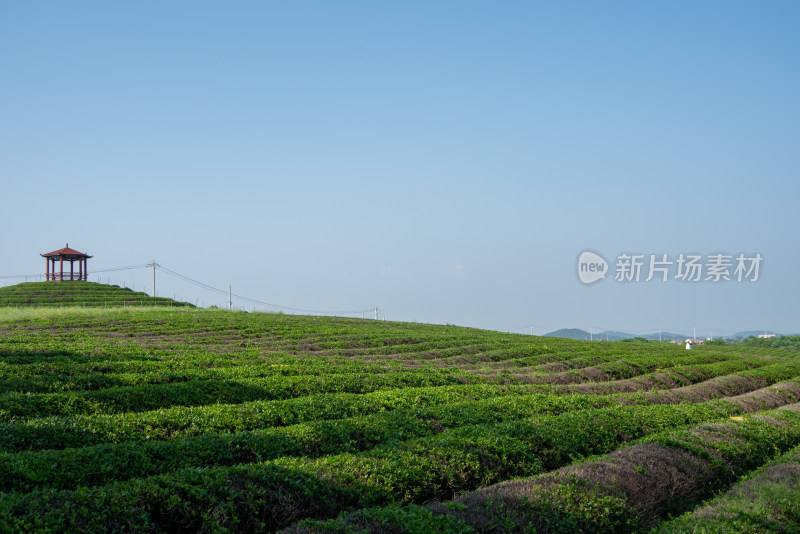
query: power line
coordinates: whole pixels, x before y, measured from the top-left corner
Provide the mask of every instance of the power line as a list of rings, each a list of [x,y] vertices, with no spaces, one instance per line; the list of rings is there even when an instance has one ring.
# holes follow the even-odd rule
[[[227,291],[214,287],[199,281],[193,279],[169,269],[160,264],[156,263],[152,263],[147,265],[150,267],[154,265],[157,269],[165,272],[175,277],[185,281],[204,288],[221,294],[227,294]]]
[[[143,264],[139,265],[129,266],[124,267],[120,267],[101,269],[92,269],[92,273],[108,272],[117,271],[128,270],[139,269],[144,268],[149,266],[149,264]]]
[[[249,303],[290,311],[303,313],[336,315],[348,315],[365,313],[373,310],[374,308],[354,310],[317,310],[289,307],[233,293],[210,285],[169,269],[162,265],[155,263],[157,269],[177,278],[187,282],[225,296],[229,296]]]

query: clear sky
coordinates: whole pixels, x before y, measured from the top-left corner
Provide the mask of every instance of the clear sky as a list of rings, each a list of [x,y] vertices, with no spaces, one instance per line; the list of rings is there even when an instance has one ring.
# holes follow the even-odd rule
[[[0,2],[0,153],[2,248],[0,276],[44,272],[43,253],[69,245],[94,255],[89,270],[140,264],[153,260],[198,281],[271,303],[315,310],[359,310],[378,306],[387,319],[457,324],[540,334],[560,327],[653,331],[659,328],[703,333],[767,328],[786,333],[798,331],[800,252],[797,240],[800,162],[800,5],[794,1],[548,2],[386,1]],[[619,253],[762,255],[758,282],[665,282],[615,282],[614,273],[592,286],[578,282],[577,257],[585,248],[601,253],[613,268]],[[228,299],[160,273],[158,294],[222,306]],[[103,278],[141,290],[152,286],[148,269],[104,273]]]

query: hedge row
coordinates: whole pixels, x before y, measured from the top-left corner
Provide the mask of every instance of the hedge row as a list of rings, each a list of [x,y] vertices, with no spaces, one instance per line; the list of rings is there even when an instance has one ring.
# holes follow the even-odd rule
[[[652,389],[656,387],[663,389],[675,387],[675,384],[686,386],[730,374],[746,372],[750,370],[776,364],[770,360],[753,360],[737,359],[697,365],[681,365],[664,369],[641,375],[622,381],[613,381],[577,384],[570,384],[555,386],[556,390],[563,393],[578,393],[609,394]]]
[[[429,406],[434,401],[429,398],[426,407],[419,403],[415,406],[353,418],[309,422],[296,425],[232,434],[204,434],[197,436],[177,437],[168,441],[125,442],[72,449],[0,453],[0,488],[4,491],[45,487],[71,488],[80,485],[96,485],[129,478],[147,476],[193,466],[231,465],[261,461],[286,456],[316,456],[365,450],[381,444],[417,438],[468,425],[490,424],[536,416],[561,414],[569,411],[612,406],[632,402],[629,396],[610,397],[592,396],[556,396],[539,394],[513,387],[505,390],[483,388],[461,389],[455,398],[460,400],[468,395],[472,400]],[[784,403],[797,402],[797,398],[785,392],[781,397]],[[729,410],[729,404],[722,399],[709,402]],[[752,398],[761,398],[763,390],[752,393]],[[487,394],[495,396],[482,400],[474,399]],[[84,466],[98,466],[89,470]]]
[[[45,393],[103,389],[113,387],[136,386],[150,384],[163,384],[196,380],[225,380],[259,378],[274,376],[290,376],[351,373],[362,374],[383,373],[402,370],[385,364],[346,360],[333,361],[329,358],[301,359],[294,357],[271,354],[269,360],[260,355],[258,359],[243,365],[240,361],[235,365],[216,367],[218,363],[203,356],[203,363],[215,367],[205,367],[188,357],[177,365],[173,362],[130,362],[122,373],[114,363],[71,364],[59,365],[49,362],[43,365],[19,367],[13,370],[1,369],[0,374],[14,376],[0,380],[0,393],[18,392],[31,393]],[[30,369],[30,373],[26,373],[26,367]]]
[[[0,394],[13,392],[44,393],[89,390],[214,379],[223,380],[284,376],[354,373],[378,373],[402,370],[399,365],[342,358],[318,357],[306,358],[270,353],[268,361],[259,350],[250,356],[252,361],[243,362],[238,359],[233,366],[229,357],[209,357],[208,351],[196,351],[195,355],[183,353],[179,361],[174,360],[174,353],[142,352],[149,359],[144,361],[90,361],[86,363],[77,363],[72,360],[60,361],[50,358],[45,362],[14,366],[0,366],[0,375],[9,377],[0,380]],[[613,361],[592,357],[580,357],[567,363],[573,366],[576,377],[581,377],[581,368],[599,364],[598,368],[622,379],[661,368],[665,364],[661,355],[638,355],[634,357],[613,353],[605,356]],[[733,356],[695,351],[691,355],[671,361],[671,365],[703,364],[729,360]],[[525,363],[517,360],[511,368],[491,369],[495,372],[520,372],[515,368]],[[554,373],[524,367],[526,373],[544,377]],[[166,361],[150,359],[156,356],[170,358]],[[481,369],[483,364],[473,364],[468,367]],[[200,362],[215,367],[201,367]],[[554,355],[554,362],[563,356]]]
[[[183,436],[195,436],[206,432],[227,433],[246,431],[321,419],[335,419],[364,415],[378,411],[413,406],[422,407],[464,400],[465,395],[474,400],[484,399],[493,396],[532,394],[537,390],[524,386],[465,385],[431,388],[411,388],[404,390],[378,391],[366,394],[318,394],[280,401],[257,401],[238,404],[189,407],[179,406],[150,412],[66,417],[54,417],[30,420],[25,423],[0,424],[0,451],[15,451],[87,446],[105,443],[148,440],[165,440]],[[761,387],[797,376],[800,369],[800,362],[793,364],[774,364],[732,375],[754,379],[754,387]],[[675,403],[674,395],[665,390],[620,395],[618,401],[627,404]],[[608,405],[601,399],[596,401],[596,406]],[[581,396],[569,395],[564,397],[577,399]]]
[[[432,406],[471,399],[476,400],[507,395],[523,395],[535,393],[531,388],[519,386],[483,385],[462,385],[382,390],[365,394],[343,393],[317,394],[298,398],[275,401],[259,401],[237,404],[218,404],[194,407],[179,406],[150,412],[49,418],[30,420],[25,423],[0,424],[0,451],[17,451],[81,447],[105,443],[120,443],[128,441],[166,440],[184,436],[196,436],[206,433],[229,433],[296,424],[300,422],[346,418],[400,408]]]
[[[200,380],[163,384],[152,384],[87,391],[40,394],[8,393],[0,396],[0,421],[5,422],[58,415],[63,416],[140,412],[175,406],[195,406],[216,403],[227,403],[284,399],[320,393],[364,393],[383,389],[407,387],[438,386],[482,382],[486,380],[447,371],[438,371],[427,370],[414,372],[408,371],[385,374],[372,374],[358,375],[352,373],[269,377],[234,380]]]
[[[8,531],[34,529],[57,531],[93,531],[126,530],[141,531],[216,530],[251,531],[284,527],[303,517],[329,518],[342,509],[403,501],[416,502],[450,497],[461,492],[516,476],[524,476],[559,467],[583,455],[608,452],[624,442],[679,425],[709,420],[732,412],[721,407],[705,405],[677,406],[620,407],[573,412],[556,416],[492,425],[477,425],[444,432],[429,437],[388,444],[363,453],[328,456],[319,459],[287,458],[260,464],[178,470],[173,473],[90,488],[63,490],[46,489],[25,493],[13,492],[0,495],[0,522]]]
[[[769,462],[737,483],[728,491],[707,502],[703,506],[671,520],[659,524],[655,532],[659,534],[667,534],[689,532],[704,534],[727,532],[771,533],[784,532],[788,533],[800,531],[800,447],[796,447],[790,451]]]
[[[609,534],[646,531],[661,519],[676,511],[686,508],[728,486],[742,473],[768,462],[776,454],[800,445],[800,414],[788,410],[762,411],[763,417],[749,417],[680,429],[666,430],[607,456],[588,460],[531,478],[500,483],[460,497],[451,502],[423,507],[414,505],[375,507],[340,514],[338,518],[324,521],[309,519],[300,522],[281,532],[288,534],[335,532],[371,532],[375,531],[421,533],[434,531],[444,533],[588,532]],[[719,531],[702,521],[689,522],[684,520],[666,523],[662,532],[762,532],[764,521],[756,520],[747,523],[729,517]],[[698,439],[700,435],[714,434],[714,441]]]
[[[592,396],[555,396],[539,394],[514,387],[510,389],[462,389],[455,397],[463,401],[430,406],[431,398],[407,408],[344,419],[315,421],[294,425],[233,434],[204,434],[188,437],[179,437],[166,441],[135,441],[78,448],[10,453],[0,453],[0,490],[5,491],[42,487],[73,488],[79,485],[97,485],[130,478],[146,476],[197,466],[220,466],[269,460],[285,456],[301,456],[314,457],[331,454],[363,451],[381,444],[392,443],[435,434],[444,430],[479,424],[490,424],[533,416],[550,415],[588,408],[616,405],[615,399]],[[490,399],[474,400],[484,394],[494,394]]]

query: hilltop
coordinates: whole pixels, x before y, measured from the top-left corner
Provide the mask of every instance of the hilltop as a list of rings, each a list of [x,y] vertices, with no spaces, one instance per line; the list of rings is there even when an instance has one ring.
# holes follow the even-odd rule
[[[67,282],[28,282],[0,288],[0,307],[18,307],[33,306],[37,307],[58,306],[102,307],[115,306],[182,306],[195,307],[191,304],[161,297],[152,297],[142,292],[136,292],[128,288],[91,282],[75,281]]]

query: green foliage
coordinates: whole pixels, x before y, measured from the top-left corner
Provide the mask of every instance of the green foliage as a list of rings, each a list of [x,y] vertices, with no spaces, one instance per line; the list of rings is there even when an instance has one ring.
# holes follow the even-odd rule
[[[773,338],[758,338],[754,336],[751,336],[741,341],[742,346],[758,347],[783,348],[800,349],[800,335],[792,335],[790,336],[781,336]]]
[[[648,339],[640,336],[636,336],[638,337],[628,338],[622,339],[621,342],[633,342],[648,343],[652,341]]]
[[[676,532],[718,533],[729,532],[771,533],[776,532],[800,532],[800,446],[767,463],[754,472],[746,476],[728,491],[709,501],[702,507],[671,520],[660,523],[654,532],[666,534]]]
[[[422,372],[399,372],[388,375],[367,374],[359,375],[354,373],[340,374],[285,376],[254,378],[244,378],[236,380],[195,380],[184,382],[113,387],[90,391],[45,394],[11,393],[0,395],[0,421],[13,421],[57,415],[104,414],[148,411],[177,405],[187,406],[293,398],[322,392],[333,393],[363,393],[392,388],[453,385],[463,383],[465,379],[451,373],[426,371]]]
[[[476,530],[454,517],[447,515],[436,515],[428,508],[412,504],[407,506],[393,505],[382,507],[365,508],[352,513],[344,514],[338,518],[324,521],[314,520],[309,520],[299,523],[293,530],[301,532],[309,531],[338,533],[343,534],[367,534],[377,532],[391,532],[399,534],[428,534],[432,532],[443,534],[474,534]]]
[[[422,504],[454,498],[505,480],[548,473],[648,437],[714,457],[718,489],[796,441],[795,422],[785,414],[732,423],[728,435],[715,436],[713,451],[684,427],[745,415],[759,403],[706,402],[675,404],[690,391],[747,391],[800,376],[800,361],[789,351],[767,347],[709,346],[690,351],[657,343],[594,343],[508,334],[456,327],[338,318],[171,308],[157,310],[130,306],[124,309],[40,308],[0,316],[0,531],[94,532],[99,531],[271,531],[290,526],[298,531],[365,532],[456,532],[526,530],[544,518],[558,530],[621,531],[640,528],[643,520],[617,495],[575,482],[543,495],[534,521],[517,522],[518,503],[496,502],[474,511],[455,500],[442,511]],[[796,400],[798,390],[784,383],[786,403]],[[471,523],[466,516],[480,512],[489,524]]]
[[[88,307],[162,306],[195,307],[191,304],[161,297],[151,297],[142,292],[134,292],[128,288],[85,281],[67,281],[63,282],[28,282],[0,288],[0,307],[53,307],[73,306]]]
[[[770,461],[776,455],[800,445],[800,415],[794,411],[774,410],[742,421],[724,420],[675,429],[671,428],[641,440],[638,444],[657,443],[668,447],[687,449],[697,456],[695,461],[711,460],[713,468],[710,475],[698,475],[691,481],[663,490],[668,493],[655,502],[633,499],[627,492],[636,487],[614,479],[593,476],[591,466],[599,462],[614,462],[610,457],[602,456],[579,461],[570,467],[528,479],[508,483],[520,489],[518,498],[502,484],[486,491],[479,491],[442,506],[436,505],[431,508],[435,515],[454,518],[450,525],[482,532],[591,532],[612,534],[645,530],[659,518],[665,518],[671,511],[684,509],[733,483],[735,475]],[[799,510],[796,499],[800,470],[799,466],[782,479],[780,485],[758,483],[747,491],[725,496],[710,505],[723,516],[706,522],[707,515],[688,514],[676,520],[662,524],[659,532],[795,532]],[[286,532],[304,532],[303,527],[313,526],[313,532],[341,532],[361,523],[358,513],[343,513],[334,520],[323,522],[302,522]],[[392,511],[383,515],[386,520],[379,526],[385,532],[402,531],[403,514],[396,511],[397,505],[391,505]],[[778,461],[785,462],[800,459],[795,448],[791,455]],[[649,476],[645,469],[633,469],[643,480]],[[754,510],[760,505],[769,507],[761,517]],[[714,439],[704,440],[699,437],[708,432],[714,432]],[[375,510],[371,510],[372,515],[381,515]]]

